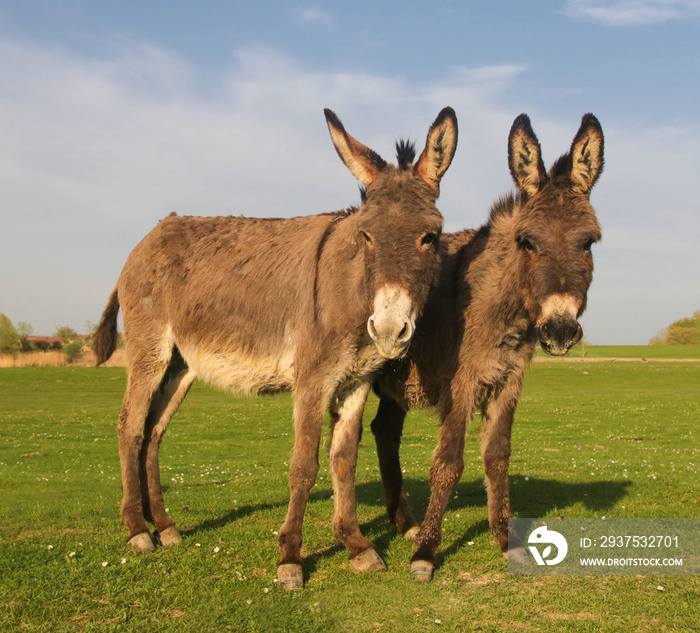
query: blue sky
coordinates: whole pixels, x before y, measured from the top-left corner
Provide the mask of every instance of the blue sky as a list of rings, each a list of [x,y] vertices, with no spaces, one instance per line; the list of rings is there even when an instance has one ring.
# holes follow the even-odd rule
[[[643,344],[665,326],[700,309],[700,203],[697,184],[700,137],[700,0],[559,0],[523,3],[403,2],[302,3],[270,1],[130,2],[0,0],[0,309],[14,321],[29,321],[37,333],[51,334],[58,324],[85,330],[85,320],[97,321],[130,249],[166,214],[290,216],[341,209],[358,201],[357,184],[334,153],[323,118],[323,107],[334,108],[350,133],[392,161],[394,140],[405,136],[422,143],[430,123],[445,104],[455,108],[461,125],[457,155],[443,182],[439,204],[449,231],[484,223],[492,200],[511,189],[506,148],[509,127],[520,111],[529,113],[548,165],[568,149],[584,112],[595,113],[606,134],[606,169],[592,195],[605,237],[594,249],[596,269],[583,324],[591,343]]]

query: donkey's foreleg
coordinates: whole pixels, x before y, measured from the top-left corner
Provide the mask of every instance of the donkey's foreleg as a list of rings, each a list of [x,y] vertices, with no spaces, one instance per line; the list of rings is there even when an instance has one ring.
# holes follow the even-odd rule
[[[194,374],[188,371],[184,363],[176,368],[171,361],[171,366],[158,391],[152,400],[146,424],[145,438],[141,452],[141,493],[146,517],[154,523],[160,543],[165,546],[179,544],[181,539],[174,522],[167,514],[163,497],[160,478],[159,449],[164,434],[170,421],[184,399],[194,379]]]
[[[471,407],[468,414],[462,413],[454,409],[443,419],[440,431],[439,440],[430,474],[431,493],[428,510],[417,538],[417,548],[411,560],[411,576],[414,580],[427,581],[431,579],[436,560],[437,549],[442,539],[442,523],[450,495],[461,477],[464,467],[463,455],[467,423],[471,416]]]
[[[336,538],[349,549],[351,564],[356,571],[386,571],[386,566],[374,550],[374,545],[361,534],[356,511],[355,479],[358,449],[362,426],[362,417],[370,385],[366,383],[359,386],[342,400],[337,407],[333,407],[332,414],[333,425],[329,456],[334,493],[334,513],[333,528]]]
[[[386,508],[390,519],[405,538],[415,540],[419,531],[419,525],[412,516],[403,485],[402,472],[399,453],[401,438],[406,411],[391,398],[383,395],[380,400],[376,416],[370,425],[376,442],[379,464],[385,495]]]
[[[508,520],[512,517],[509,490],[509,461],[511,450],[511,433],[516,400],[506,393],[488,403],[485,410],[481,431],[481,450],[483,459],[488,500],[489,524],[504,554],[508,551]]]
[[[303,518],[311,489],[315,483],[319,467],[318,454],[324,414],[329,398],[319,390],[304,388],[298,382],[295,392],[294,417],[295,427],[295,439],[289,474],[290,499],[286,519],[279,533],[280,561],[278,568],[278,577],[280,586],[289,590],[300,589],[303,585],[302,562],[301,554]]]

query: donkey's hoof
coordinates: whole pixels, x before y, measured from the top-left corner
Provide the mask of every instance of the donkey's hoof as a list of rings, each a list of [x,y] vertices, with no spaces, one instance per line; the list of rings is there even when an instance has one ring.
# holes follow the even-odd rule
[[[280,587],[288,591],[293,591],[303,589],[303,579],[302,566],[298,564],[290,563],[278,565],[278,582]]]
[[[415,561],[411,563],[411,579],[420,582],[428,582],[432,579],[433,571],[433,565],[426,561]]]
[[[383,561],[373,548],[371,548],[366,550],[354,558],[350,560],[351,565],[354,571],[359,573],[370,572],[383,572],[388,569]]]
[[[161,545],[165,547],[175,545],[179,545],[182,541],[181,537],[178,530],[173,526],[172,526],[156,534]]]
[[[420,525],[415,525],[405,532],[403,536],[407,540],[416,541],[418,536],[420,532]]]
[[[508,552],[504,553],[504,557],[507,559],[509,566],[510,564],[519,565],[530,565],[530,559],[524,547],[516,547],[508,550]]]
[[[155,552],[156,548],[151,539],[149,532],[143,532],[136,535],[129,540],[127,544],[130,549],[134,551],[148,553]]]

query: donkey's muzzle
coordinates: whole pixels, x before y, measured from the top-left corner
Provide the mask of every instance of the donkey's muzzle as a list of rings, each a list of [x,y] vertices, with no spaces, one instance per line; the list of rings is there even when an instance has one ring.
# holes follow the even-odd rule
[[[384,358],[391,359],[402,357],[407,352],[414,328],[410,320],[407,320],[402,323],[391,323],[387,328],[387,324],[381,324],[384,326],[378,331],[376,323],[371,316],[368,322],[368,331],[378,350]]]
[[[382,357],[389,359],[401,358],[407,352],[409,344],[415,330],[415,317],[411,308],[411,299],[405,290],[392,286],[386,285],[378,292],[375,298],[375,311],[369,318],[367,322],[367,330]]]
[[[546,321],[537,326],[537,332],[542,349],[548,354],[555,356],[565,355],[571,347],[580,341],[583,335],[583,331],[578,321],[563,317],[558,317]]]

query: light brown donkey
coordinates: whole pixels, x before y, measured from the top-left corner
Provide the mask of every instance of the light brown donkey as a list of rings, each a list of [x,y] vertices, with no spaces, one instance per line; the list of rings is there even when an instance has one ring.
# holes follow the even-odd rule
[[[405,353],[431,286],[437,280],[442,217],[435,205],[441,179],[452,160],[458,139],[455,111],[445,107],[430,128],[425,148],[414,166],[414,148],[403,143],[398,146],[398,166],[391,165],[347,133],[333,111],[324,111],[332,139],[343,162],[367,189],[361,207],[342,212],[287,219],[259,219],[239,217],[169,217],[160,222],[131,252],[99,324],[94,343],[98,365],[114,352],[118,309],[122,308],[129,378],[118,425],[123,490],[122,521],[129,530],[129,546],[135,550],[154,551],[146,520],[154,524],[160,545],[174,545],[182,540],[172,519],[167,515],[161,490],[158,450],[166,428],[196,377],[229,389],[260,393],[293,389],[295,438],[290,468],[290,504],[279,538],[281,560],[278,572],[281,586],[291,590],[302,586],[302,519],[318,469],[318,454],[324,411],[330,407],[338,439],[359,435],[362,412],[373,377],[382,364]],[[348,547],[354,566],[361,571],[385,568],[370,542],[361,535],[355,514],[354,483],[356,449],[337,451],[331,446],[336,504],[334,534]]]
[[[591,245],[600,239],[601,231],[588,197],[603,168],[603,132],[597,119],[591,114],[585,115],[568,154],[561,157],[547,174],[544,167],[539,143],[525,114],[514,120],[509,137],[509,166],[519,192],[494,204],[488,221],[482,228],[443,236],[440,281],[430,295],[406,360],[389,362],[383,369],[376,389],[382,398],[372,428],[376,439],[389,516],[403,534],[418,539],[411,572],[413,579],[430,580],[441,538],[441,525],[451,491],[462,476],[465,432],[476,408],[481,411],[481,448],[486,478],[490,526],[504,553],[508,551],[508,521],[511,516],[508,473],[513,417],[520,395],[524,374],[538,342],[548,354],[561,355],[581,339],[582,331],[578,319],[585,307],[593,270]],[[403,487],[399,455],[400,438],[408,406],[423,404],[437,405],[442,425],[430,475],[431,495],[427,513],[419,532],[410,512]],[[510,555],[526,555],[522,549],[514,548]]]

